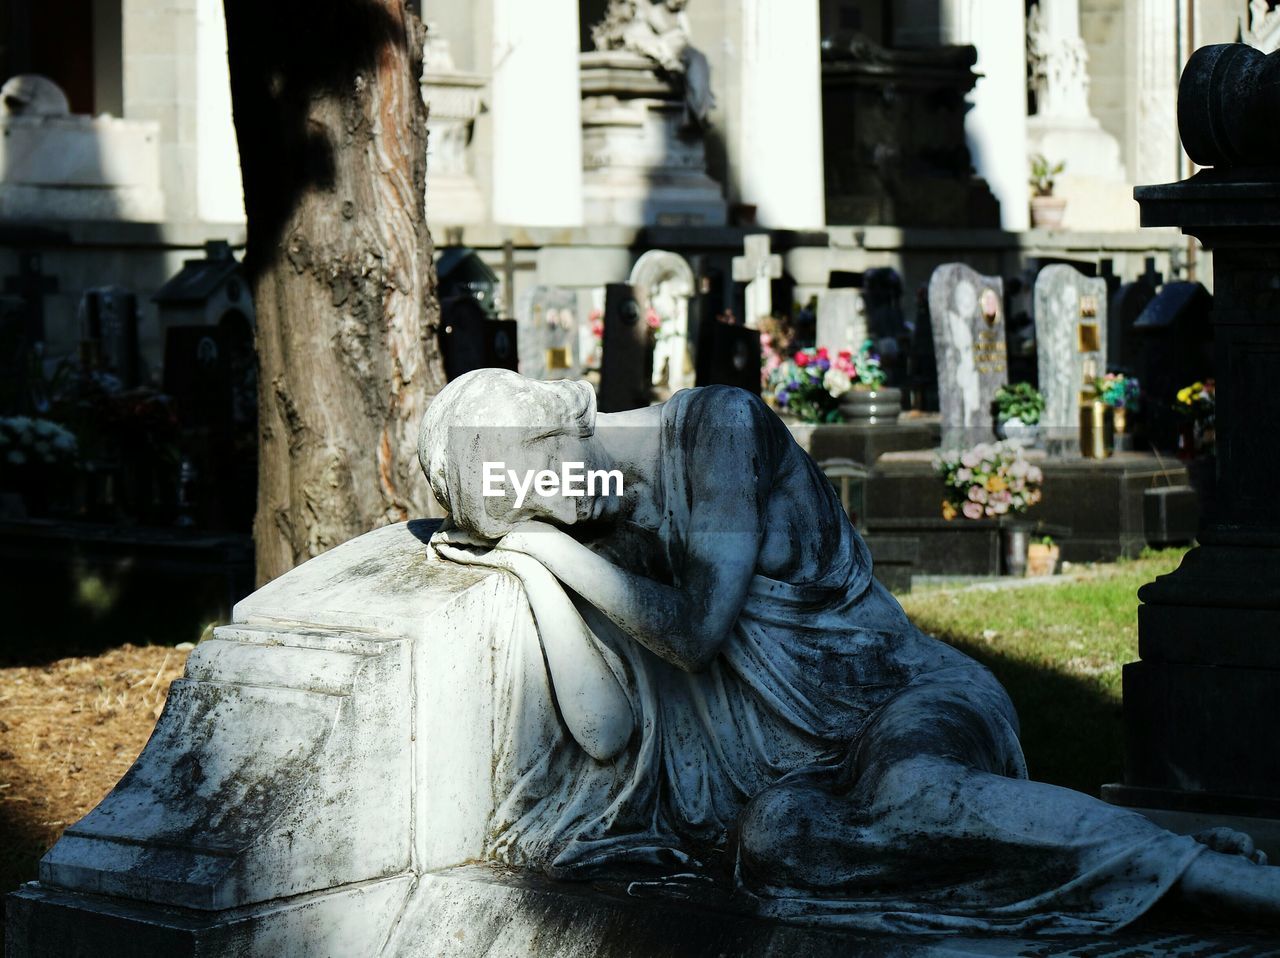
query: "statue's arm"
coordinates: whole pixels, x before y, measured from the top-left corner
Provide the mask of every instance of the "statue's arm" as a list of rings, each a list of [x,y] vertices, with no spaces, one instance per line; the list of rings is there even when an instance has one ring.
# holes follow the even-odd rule
[[[526,551],[540,560],[559,579],[602,612],[631,637],[661,657],[687,671],[699,671],[709,665],[734,627],[755,571],[772,472],[760,417],[767,413],[756,398],[737,390],[725,392],[724,401],[710,405],[709,420],[693,426],[696,435],[684,438],[697,465],[690,479],[691,507],[685,553],[673,587],[614,565],[562,531],[540,524],[538,530],[514,533],[498,547]]]

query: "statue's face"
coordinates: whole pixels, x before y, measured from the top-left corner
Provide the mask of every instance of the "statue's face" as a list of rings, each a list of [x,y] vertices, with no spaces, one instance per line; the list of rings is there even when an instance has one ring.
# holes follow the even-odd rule
[[[522,522],[537,520],[565,527],[597,517],[599,495],[588,495],[587,470],[591,469],[592,451],[588,441],[575,436],[551,436],[526,444],[518,441],[490,442],[482,435],[464,446],[478,454],[469,458],[454,479],[458,484],[458,493],[452,496],[454,521],[461,527],[489,539],[498,539]]]

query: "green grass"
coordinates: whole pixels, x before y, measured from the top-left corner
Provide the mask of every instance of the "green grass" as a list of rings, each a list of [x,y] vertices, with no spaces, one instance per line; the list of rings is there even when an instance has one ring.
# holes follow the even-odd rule
[[[901,597],[902,605],[918,626],[986,664],[1008,689],[1020,716],[1024,749],[1032,777],[1096,795],[1102,783],[1120,781],[1122,766],[1121,693],[1122,665],[1137,659],[1137,591],[1140,586],[1177,567],[1184,550],[1147,553],[1141,559],[1072,569],[1053,584],[994,589],[978,587],[922,591]]]

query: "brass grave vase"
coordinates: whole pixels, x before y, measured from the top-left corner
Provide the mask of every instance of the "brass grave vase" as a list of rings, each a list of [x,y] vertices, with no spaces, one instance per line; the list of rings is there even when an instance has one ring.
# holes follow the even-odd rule
[[[1114,447],[1114,409],[1094,394],[1082,393],[1079,414],[1081,456],[1088,459],[1105,459],[1111,455]]]

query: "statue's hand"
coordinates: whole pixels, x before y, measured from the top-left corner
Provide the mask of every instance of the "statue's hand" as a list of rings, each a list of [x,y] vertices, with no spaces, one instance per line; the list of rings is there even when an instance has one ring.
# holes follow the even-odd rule
[[[537,520],[528,520],[519,523],[493,546],[496,550],[512,553],[520,553],[537,558],[549,556],[551,550],[555,548],[561,537],[566,535],[561,529],[549,523]]]
[[[438,555],[445,559],[463,564],[504,570],[517,573],[518,558],[516,553],[502,552],[494,548],[492,543],[477,541],[469,543],[465,542],[454,542],[433,536],[431,542],[432,547]]]

